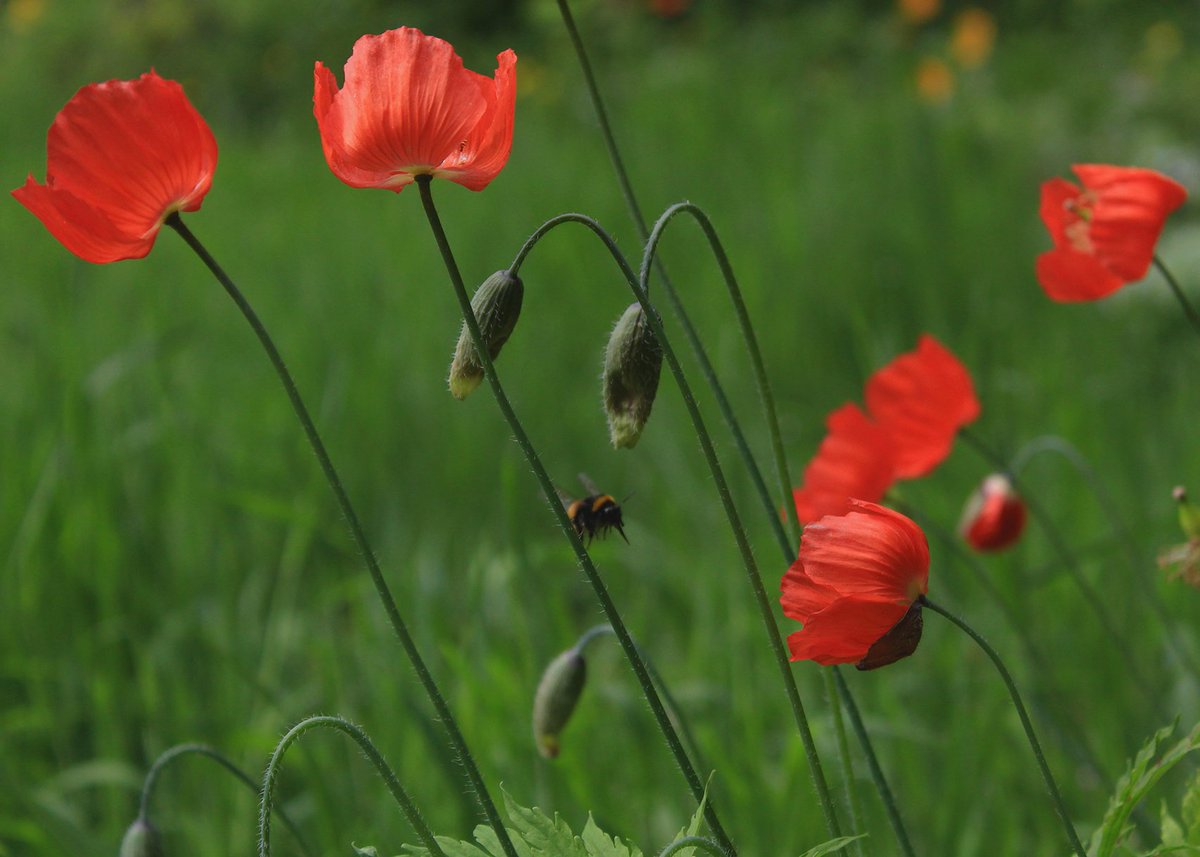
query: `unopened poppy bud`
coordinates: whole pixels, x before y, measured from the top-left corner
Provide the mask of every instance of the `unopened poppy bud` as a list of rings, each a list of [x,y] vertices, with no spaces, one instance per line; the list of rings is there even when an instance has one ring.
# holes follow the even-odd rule
[[[160,834],[145,818],[139,817],[128,828],[123,838],[118,857],[162,857],[163,851]]]
[[[1188,539],[1200,539],[1200,508],[1190,502],[1186,490],[1183,486],[1177,486],[1173,491],[1173,497],[1178,505],[1178,516],[1181,528]]]
[[[1007,476],[997,473],[988,476],[967,501],[959,526],[959,532],[973,549],[983,552],[1000,551],[1010,546],[1018,540],[1024,528],[1027,517],[1026,507]]]
[[[536,690],[533,709],[533,733],[539,753],[545,758],[555,758],[559,752],[559,736],[569,719],[582,693],[586,679],[586,662],[579,647],[575,647],[560,654],[547,666]]]
[[[615,325],[607,345],[603,375],[603,399],[609,425],[611,442],[615,448],[631,448],[636,445],[649,417],[659,382],[663,357],[661,349],[639,303],[632,303]]]
[[[508,270],[501,270],[488,277],[471,298],[471,307],[478,321],[481,334],[490,356],[494,360],[511,334],[518,320],[523,301],[523,282]],[[478,387],[484,376],[484,370],[464,319],[450,369],[448,382],[452,396],[461,400]]]

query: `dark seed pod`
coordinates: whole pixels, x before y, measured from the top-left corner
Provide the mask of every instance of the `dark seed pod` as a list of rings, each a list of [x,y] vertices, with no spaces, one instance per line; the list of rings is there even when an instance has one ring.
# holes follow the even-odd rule
[[[511,334],[519,317],[523,301],[523,284],[519,277],[506,270],[501,270],[488,277],[476,291],[471,300],[472,309],[478,321],[483,340],[487,347],[490,357],[494,360]],[[454,397],[461,400],[478,387],[484,376],[484,371],[465,320],[464,320],[457,343],[448,378],[449,388]]]
[[[636,445],[650,414],[659,383],[663,356],[661,348],[638,302],[629,306],[615,325],[607,345],[603,375],[603,398],[610,431],[611,442],[615,448],[631,448]]]

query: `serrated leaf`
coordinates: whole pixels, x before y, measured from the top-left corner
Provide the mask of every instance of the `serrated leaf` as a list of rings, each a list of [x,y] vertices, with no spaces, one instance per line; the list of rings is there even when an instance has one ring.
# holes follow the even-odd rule
[[[615,837],[611,837],[599,828],[595,823],[590,812],[587,821],[581,835],[581,839],[589,857],[642,857],[641,851],[635,846],[630,846]]]
[[[1088,853],[1091,857],[1111,857],[1116,847],[1128,834],[1130,827],[1128,820],[1133,810],[1155,784],[1176,764],[1189,753],[1200,748],[1200,725],[1193,729],[1187,736],[1165,750],[1163,748],[1176,726],[1177,721],[1156,731],[1137,754],[1127,770],[1118,781],[1103,820],[1089,842]]]
[[[445,836],[434,836],[435,840],[442,849],[447,857],[499,857],[504,854],[497,844],[497,850],[493,852],[485,851],[473,843],[459,840]],[[414,857],[430,857],[430,852],[426,847],[404,844],[402,848],[402,854]],[[479,825],[484,829],[495,835],[491,828],[484,825]],[[475,832],[476,837],[479,838],[479,827]]]
[[[859,834],[857,835],[840,837],[826,841],[805,852],[801,857],[819,857],[837,852],[841,850],[851,843],[859,839],[863,838],[868,834]]]
[[[482,846],[483,852],[489,857],[504,857],[505,851],[495,830],[487,824],[479,824],[474,831],[475,840]],[[519,857],[532,857],[528,844],[514,830],[506,828]],[[448,855],[448,857],[456,857],[456,855]]]
[[[1186,831],[1184,840],[1187,844],[1200,845],[1200,771],[1196,771],[1190,779],[1182,800],[1181,813],[1182,825]]]
[[[1160,817],[1161,841],[1164,846],[1174,847],[1185,844],[1185,834],[1182,826],[1171,814],[1165,800],[1161,804]]]
[[[506,791],[502,790],[508,814],[518,835],[527,843],[533,857],[587,857],[587,852],[582,842],[555,813],[553,820],[536,807],[526,808],[515,802]]]

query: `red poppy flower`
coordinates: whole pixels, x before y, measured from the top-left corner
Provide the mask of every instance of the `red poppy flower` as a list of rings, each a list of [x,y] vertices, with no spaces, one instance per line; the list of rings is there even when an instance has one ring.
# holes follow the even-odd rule
[[[959,532],[972,548],[983,553],[1002,550],[1019,540],[1027,519],[1027,508],[1006,475],[997,473],[988,476],[967,501],[959,526]]]
[[[1036,266],[1038,280],[1051,299],[1063,302],[1092,300],[1104,297],[1127,283],[1143,279],[1153,260],[1154,248],[1167,216],[1184,202],[1188,193],[1180,184],[1153,170],[1102,165],[1077,165],[1072,167],[1083,187],[1057,177],[1042,184],[1040,214],[1054,242],[1056,248],[1039,256]]]
[[[345,68],[345,85],[339,90],[333,73],[319,62],[315,64],[314,110],[327,163],[338,178],[352,187],[379,187],[399,192],[419,174],[446,178],[477,191],[483,189],[506,164],[512,144],[515,102],[515,53],[509,49],[500,54],[494,79],[467,70],[450,44],[409,27],[360,37]]]
[[[881,666],[912,653],[920,637],[920,616],[918,599],[928,591],[929,549],[922,529],[905,516],[872,503],[851,500],[849,513],[841,516],[827,516],[805,527],[798,558],[782,579],[780,602],[785,614],[805,625],[787,638],[792,660],[812,660],[824,665],[854,663],[865,669]]]
[[[803,524],[814,521],[826,515],[842,515],[850,509],[851,497],[873,502],[881,499],[893,482],[894,464],[891,439],[885,430],[870,420],[856,404],[847,403],[829,415],[827,422],[828,433],[805,470],[802,486],[793,491],[799,521]]]
[[[145,257],[166,217],[176,211],[197,211],[210,187],[217,160],[217,146],[210,129],[185,96],[180,85],[150,72],[133,81],[116,80],[82,87],[57,114],[47,136],[47,183],[39,185],[30,174],[23,186],[11,192],[68,250],[89,262],[102,263]]]
[[[891,436],[895,452],[895,478],[901,479],[922,477],[932,471],[949,453],[958,430],[978,417],[980,409],[968,371],[954,355],[929,334],[920,337],[917,350],[901,355],[872,375],[866,386],[867,409],[874,420]]]

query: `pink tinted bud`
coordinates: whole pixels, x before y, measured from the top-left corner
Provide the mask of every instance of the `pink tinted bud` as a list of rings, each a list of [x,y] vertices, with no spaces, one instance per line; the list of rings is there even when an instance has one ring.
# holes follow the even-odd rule
[[[1018,540],[1024,528],[1027,517],[1026,507],[1007,476],[999,473],[988,476],[968,500],[959,524],[959,532],[973,549],[983,552],[991,552],[1003,550]]]

